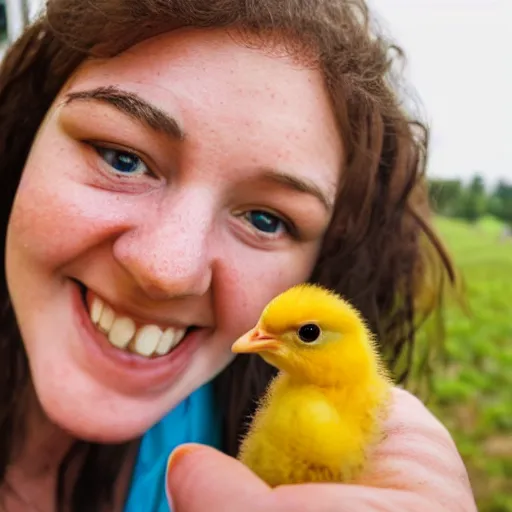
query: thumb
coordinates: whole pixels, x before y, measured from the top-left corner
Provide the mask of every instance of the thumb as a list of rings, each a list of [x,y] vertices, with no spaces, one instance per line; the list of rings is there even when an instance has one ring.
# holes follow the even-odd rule
[[[269,487],[240,462],[210,447],[197,444],[185,444],[175,449],[169,458],[166,477],[167,493],[172,512],[202,512],[210,510],[220,510],[227,512],[245,510],[250,510],[249,504],[253,504],[253,510],[260,510],[256,503],[261,503],[269,493]]]

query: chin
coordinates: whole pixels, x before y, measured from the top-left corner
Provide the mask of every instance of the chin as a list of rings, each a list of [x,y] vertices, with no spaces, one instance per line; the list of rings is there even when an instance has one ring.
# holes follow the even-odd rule
[[[167,401],[142,402],[125,396],[113,396],[108,391],[104,391],[100,399],[97,392],[81,389],[77,386],[54,386],[46,380],[38,388],[37,377],[34,381],[38,398],[45,414],[51,422],[72,437],[84,441],[102,443],[120,443],[130,441],[138,438],[163,417],[170,408]]]
[[[60,407],[44,407],[45,412],[49,419],[58,427],[72,437],[83,441],[110,444],[122,443],[134,440],[142,436],[153,424],[157,422],[158,418],[153,421],[136,420],[137,418],[122,418],[118,415],[114,414],[98,414],[98,411],[93,411],[90,415],[85,411],[79,411],[79,414],[75,414],[75,410],[64,409]]]

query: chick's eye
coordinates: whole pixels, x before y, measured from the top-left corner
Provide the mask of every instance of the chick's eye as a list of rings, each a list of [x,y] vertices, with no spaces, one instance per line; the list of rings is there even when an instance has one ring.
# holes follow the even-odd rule
[[[144,174],[148,172],[148,168],[140,158],[134,154],[129,152],[111,148],[99,147],[95,147],[96,150],[101,158],[118,174],[131,175],[131,176],[136,175]]]
[[[255,210],[246,213],[245,216],[246,220],[253,225],[255,229],[264,233],[273,235],[281,233],[282,231],[286,231],[286,227],[284,223],[280,218],[275,215],[265,211]]]
[[[320,337],[321,331],[320,327],[315,324],[305,324],[298,329],[298,335],[301,340],[306,343],[312,343],[316,341]]]

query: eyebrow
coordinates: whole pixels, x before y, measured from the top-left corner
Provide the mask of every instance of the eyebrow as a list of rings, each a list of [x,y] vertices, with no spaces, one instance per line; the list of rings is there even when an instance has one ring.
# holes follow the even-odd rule
[[[88,90],[73,92],[66,95],[66,104],[76,101],[96,101],[105,103],[114,107],[118,110],[155,131],[159,132],[181,141],[185,139],[185,133],[177,120],[135,93],[120,89],[114,86],[109,86],[105,87],[100,87]]]
[[[185,140],[185,133],[177,120],[135,93],[121,89],[115,86],[105,86],[87,90],[73,92],[66,95],[66,105],[76,101],[96,101],[105,103],[112,106],[121,112],[156,131],[181,141]],[[272,169],[266,169],[262,177],[293,190],[314,196],[320,201],[327,211],[332,211],[333,203],[318,186],[311,182],[285,172]]]
[[[333,201],[329,198],[324,193],[317,185],[309,181],[287,173],[285,172],[272,169],[266,169],[263,174],[264,178],[271,181],[276,182],[292,190],[311,195],[317,198],[322,204],[329,213],[333,208]]]

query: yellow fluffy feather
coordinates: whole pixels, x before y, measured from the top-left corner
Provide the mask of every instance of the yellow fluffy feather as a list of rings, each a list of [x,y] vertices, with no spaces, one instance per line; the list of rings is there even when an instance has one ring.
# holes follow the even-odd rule
[[[270,385],[258,408],[247,435],[242,442],[239,459],[271,486],[286,484],[312,482],[348,482],[355,478],[364,466],[368,452],[380,438],[381,426],[390,402],[391,382],[379,359],[371,334],[357,310],[339,296],[317,285],[297,285],[271,301],[264,310],[256,327],[235,342],[231,350],[237,353],[257,353],[281,371]]]

